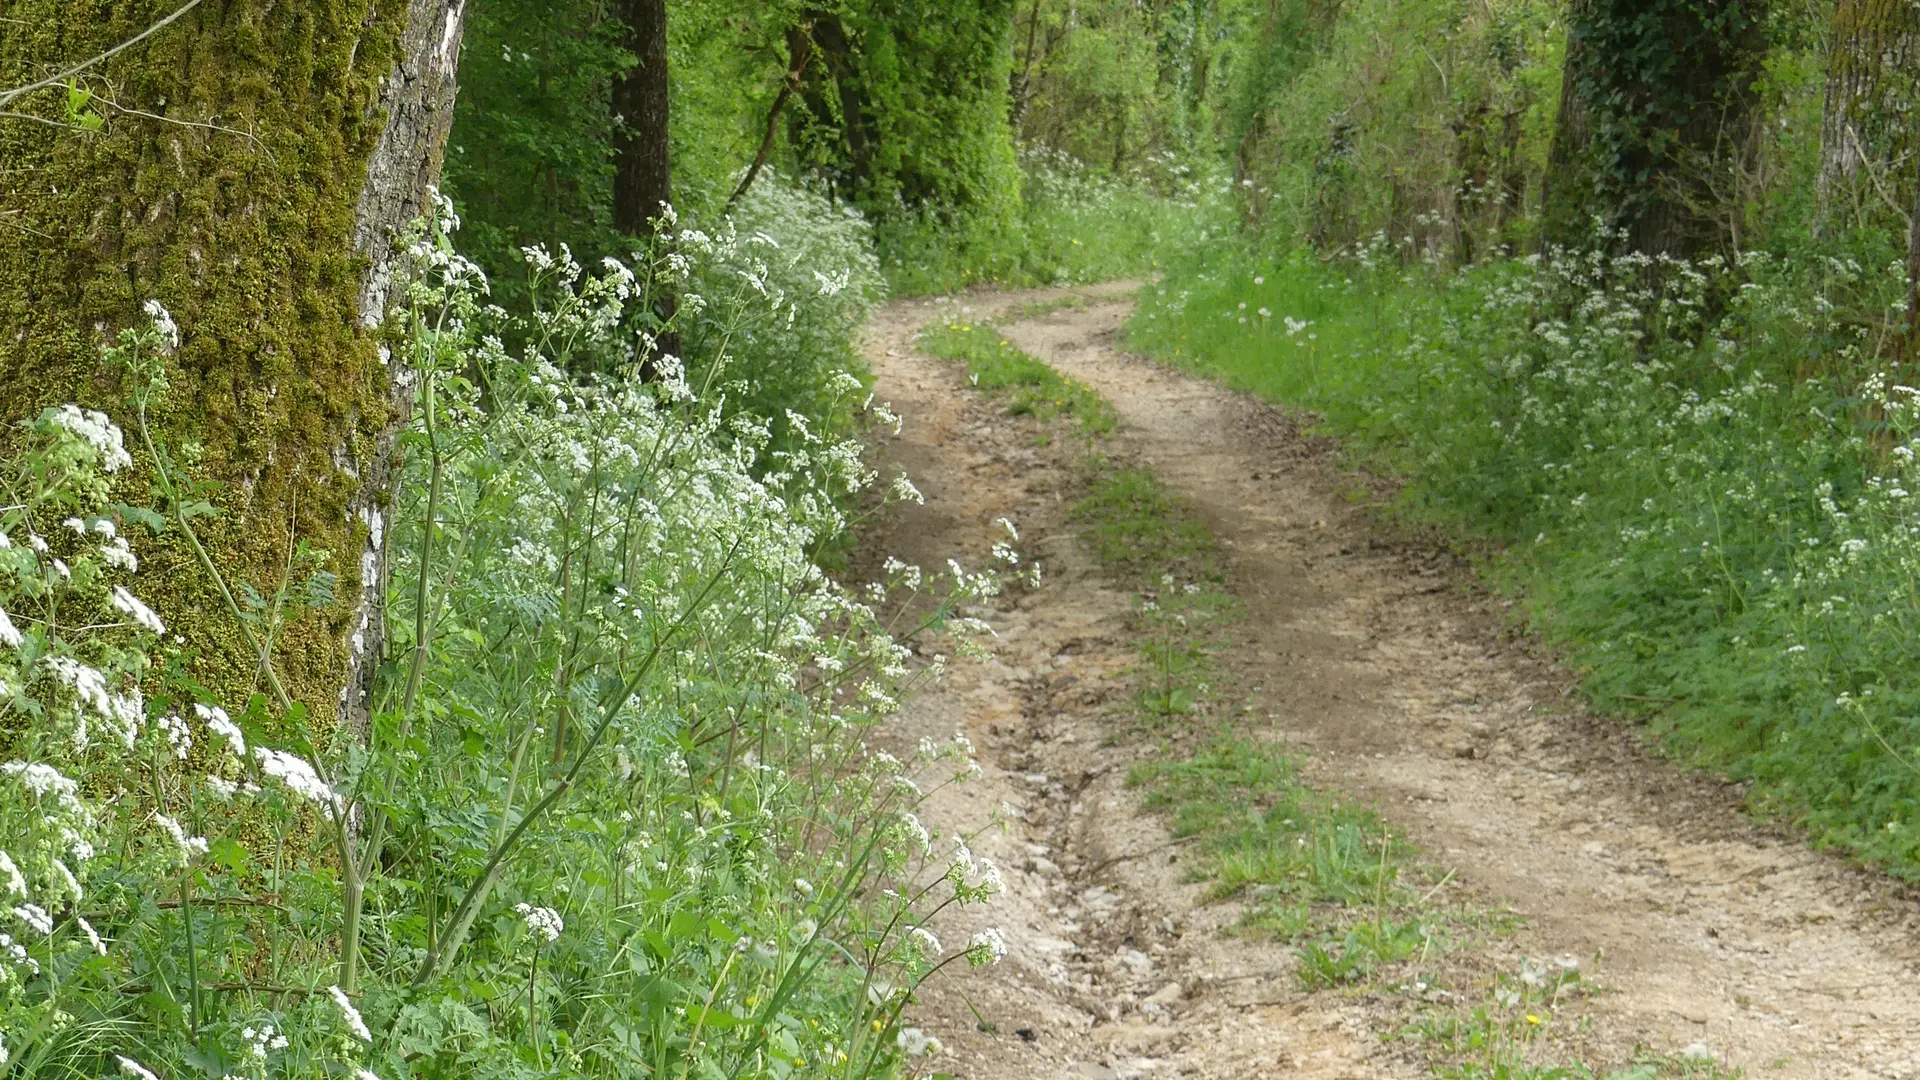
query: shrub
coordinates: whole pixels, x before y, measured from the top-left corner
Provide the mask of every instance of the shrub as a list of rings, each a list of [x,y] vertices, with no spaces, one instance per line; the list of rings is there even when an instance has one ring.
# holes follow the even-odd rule
[[[899,1022],[916,985],[950,963],[990,964],[1005,948],[993,930],[947,950],[921,925],[942,908],[985,902],[999,877],[956,836],[944,856],[912,815],[927,785],[964,781],[976,770],[964,735],[900,761],[862,741],[908,687],[907,649],[875,613],[889,591],[934,594],[924,623],[968,640],[979,624],[947,617],[953,603],[993,592],[991,572],[937,579],[892,563],[890,583],[857,595],[830,581],[808,555],[845,526],[841,499],[876,482],[857,445],[797,428],[777,453],[766,422],[701,397],[671,364],[645,383],[626,370],[576,378],[581,352],[614,356],[636,275],[616,262],[592,278],[536,249],[528,253],[539,312],[509,354],[477,268],[452,252],[444,214],[411,245],[418,267],[390,345],[416,381],[393,518],[368,523],[390,558],[384,643],[365,730],[312,731],[276,676],[275,632],[299,605],[332,603],[324,554],[296,551],[280,586],[220,582],[258,654],[261,692],[246,702],[215,702],[182,677],[163,627],[137,600],[141,530],[192,530],[192,470],[151,437],[144,408],[163,394],[172,322],[158,306],[106,354],[135,387],[127,411],[158,506],[113,505],[134,462],[110,418],[69,408],[41,415],[0,477],[0,922],[0,1029],[13,1074],[235,1075],[498,1076],[882,1075],[926,1043]],[[859,381],[841,372],[820,394],[858,396]],[[690,277],[724,275],[721,242]],[[698,237],[682,235],[677,249],[696,262],[710,254]]]

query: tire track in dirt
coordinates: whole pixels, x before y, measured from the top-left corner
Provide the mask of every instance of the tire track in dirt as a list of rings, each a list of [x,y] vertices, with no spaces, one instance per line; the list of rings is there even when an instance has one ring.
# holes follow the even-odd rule
[[[1888,883],[1756,828],[1736,811],[1737,792],[1680,772],[1636,748],[1631,731],[1584,715],[1565,675],[1503,630],[1499,605],[1468,594],[1469,577],[1453,558],[1383,528],[1345,496],[1357,486],[1286,414],[1124,354],[1114,344],[1129,304],[1112,290],[1081,290],[1094,302],[1007,327],[1008,338],[1111,400],[1123,421],[1114,442],[1200,511],[1229,554],[1233,584],[1248,610],[1242,642],[1221,659],[1250,687],[1275,736],[1308,749],[1315,782],[1368,799],[1480,899],[1512,905],[1526,927],[1463,961],[1462,971],[1516,971],[1523,956],[1580,955],[1604,994],[1586,1000],[1581,1050],[1594,1062],[1624,1063],[1640,1048],[1671,1054],[1696,1043],[1755,1078],[1920,1078],[1920,977],[1914,972],[1916,905]],[[1161,825],[1121,783],[1142,747],[1111,741],[1107,700],[1125,693],[1127,595],[1111,587],[1081,551],[1063,514],[1076,450],[1032,445],[1035,429],[998,414],[951,365],[914,354],[913,332],[957,307],[904,301],[878,315],[869,340],[879,393],[908,418],[906,433],[886,449],[928,496],[869,536],[869,548],[935,566],[955,551],[981,562],[1002,514],[1021,524],[1024,550],[1046,566],[1048,583],[984,613],[1002,635],[993,662],[957,665],[948,683],[915,699],[894,729],[904,743],[962,728],[981,746],[985,779],[939,793],[924,815],[950,829],[984,827],[998,812],[1007,826],[973,845],[1007,867],[1008,895],[985,920],[1004,926],[1015,953],[1004,964],[931,991],[921,1016],[953,1049],[938,1067],[968,1077],[1283,1076],[1365,1079],[1425,1075],[1405,1044],[1380,1040],[1410,1015],[1405,1001],[1297,989],[1289,950],[1224,934],[1241,914],[1234,904],[1204,904]],[[976,296],[972,317],[1054,294]]]

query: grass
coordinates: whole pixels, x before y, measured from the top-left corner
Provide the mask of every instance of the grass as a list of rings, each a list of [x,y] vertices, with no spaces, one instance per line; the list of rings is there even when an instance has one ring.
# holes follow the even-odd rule
[[[1074,421],[1079,435],[1090,438],[1110,433],[1118,421],[1112,406],[1085,385],[1065,377],[1046,364],[1011,345],[992,324],[953,322],[935,326],[921,333],[919,346],[934,356],[965,362],[971,383],[980,390],[1006,398],[1008,415],[1030,415],[1043,422],[1064,417]]]
[[[1105,460],[1090,461],[1091,489],[1072,509],[1071,519],[1085,527],[1085,536],[1101,564],[1137,584],[1168,575],[1185,582],[1205,581],[1216,585],[1224,579],[1216,541],[1205,525],[1163,487],[1151,471],[1137,467],[1117,467]]]
[[[1088,283],[1148,275],[1164,269],[1173,253],[1232,229],[1231,217],[1213,186],[1196,181],[1168,194],[1139,182],[1119,182],[1084,167],[1029,161],[1024,169],[1026,190],[1017,219],[987,225],[962,215],[906,212],[875,221],[874,232],[883,272],[895,296],[932,295],[984,284],[1025,287]]]

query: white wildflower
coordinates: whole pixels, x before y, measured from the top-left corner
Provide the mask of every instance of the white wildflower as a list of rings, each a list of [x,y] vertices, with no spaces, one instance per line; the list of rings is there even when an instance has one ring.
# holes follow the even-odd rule
[[[42,935],[52,934],[53,926],[52,918],[44,908],[30,902],[14,906],[11,911],[14,916],[36,932]]]
[[[341,802],[339,796],[323,781],[310,763],[296,756],[256,745],[254,754],[263,772],[268,776],[279,781],[294,794],[303,799],[320,805],[329,816],[339,811]]]
[[[969,963],[975,967],[987,966],[998,962],[1007,955],[1008,949],[1004,936],[998,929],[990,927],[976,933],[970,938],[967,953]]]
[[[132,464],[132,459],[124,447],[121,431],[102,413],[92,410],[84,410],[73,404],[66,404],[47,411],[44,415],[46,420],[88,443],[100,458],[101,468],[110,473]]]
[[[930,957],[939,957],[942,953],[942,946],[937,936],[932,932],[924,927],[915,927],[910,933],[910,938],[919,944],[925,954]]]
[[[31,763],[12,761],[0,767],[0,771],[20,778],[23,784],[37,797],[44,797],[51,793],[65,809],[78,811],[79,807],[77,796],[78,786],[76,781],[63,775],[51,766],[41,763]]]
[[[340,1010],[350,1032],[363,1042],[372,1042],[371,1034],[360,1013],[342,989],[337,985],[328,986],[328,993]]]
[[[76,916],[76,921],[87,938],[90,944],[98,954],[103,956],[107,954],[106,945],[94,927],[83,917]]]
[[[24,644],[24,638],[4,609],[0,609],[0,646],[4,646],[14,649],[18,649]]]
[[[244,757],[247,749],[243,734],[225,711],[221,707],[195,703],[194,708],[196,715],[202,719],[210,731],[224,739],[235,756]]]
[[[183,863],[190,860],[196,855],[206,854],[209,846],[206,838],[189,836],[181,825],[174,819],[166,815],[155,813],[154,819],[170,837],[178,848]]]
[[[521,915],[528,931],[548,943],[556,941],[564,928],[564,923],[558,912],[551,908],[531,905],[523,902],[515,905],[515,911]]]
[[[149,299],[143,306],[143,310],[152,322],[152,327],[160,337],[167,351],[177,349],[181,339],[178,327],[170,313],[157,299]]]
[[[6,851],[0,849],[0,883],[4,883],[6,891],[10,894],[25,897],[27,893],[26,882],[18,867]]]
[[[125,537],[115,537],[111,542],[100,547],[99,553],[103,561],[109,566],[132,572],[138,571],[138,558],[131,552]]]
[[[116,1055],[120,1072],[136,1080],[158,1080],[155,1074],[139,1063],[124,1056]]]
[[[165,632],[164,624],[154,612],[129,592],[124,586],[115,585],[112,590],[111,600],[114,607],[131,618],[143,628],[157,635]]]

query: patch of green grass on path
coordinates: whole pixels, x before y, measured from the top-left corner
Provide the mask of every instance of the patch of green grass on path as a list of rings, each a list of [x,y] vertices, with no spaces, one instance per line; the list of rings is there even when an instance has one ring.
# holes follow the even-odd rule
[[[921,331],[918,346],[934,356],[966,362],[971,383],[980,390],[1006,396],[1009,415],[1031,415],[1044,422],[1063,416],[1075,420],[1080,436],[1093,437],[1110,433],[1117,424],[1117,416],[1111,405],[1085,385],[1062,375],[1046,364],[1013,346],[992,323],[946,322]]]

